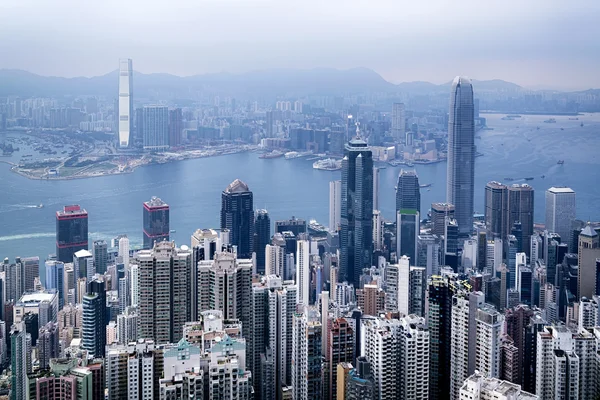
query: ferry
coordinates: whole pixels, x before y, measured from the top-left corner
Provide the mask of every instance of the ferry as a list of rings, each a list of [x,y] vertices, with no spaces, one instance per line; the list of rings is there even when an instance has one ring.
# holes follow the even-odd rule
[[[550,118],[546,120],[544,120],[544,123],[556,123],[556,119],[554,118]]]
[[[432,184],[430,183],[426,183],[428,184],[420,184],[419,187],[422,188],[427,188],[432,186]]]
[[[44,207],[42,202],[41,204],[40,202],[40,204],[35,207],[39,209],[40,209]]]
[[[333,171],[340,170],[342,167],[342,161],[329,158],[321,160],[320,160],[313,163],[313,168],[316,169],[320,170]]]
[[[286,160],[297,158],[301,156],[300,153],[293,151],[289,152],[286,152],[284,156]]]
[[[524,178],[526,181],[530,181],[534,179],[534,177],[526,177]]]
[[[557,163],[559,165],[563,165],[564,164],[564,160],[558,160]]]
[[[271,152],[262,154],[258,157],[261,159],[270,159],[282,157],[284,154],[283,152],[277,151],[273,151]]]

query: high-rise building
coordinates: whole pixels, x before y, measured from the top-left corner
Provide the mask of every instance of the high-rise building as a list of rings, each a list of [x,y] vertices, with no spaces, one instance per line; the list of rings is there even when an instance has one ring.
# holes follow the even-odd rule
[[[343,400],[338,395],[338,380],[336,368],[339,363],[345,362],[349,362],[354,359],[355,353],[354,345],[355,341],[354,331],[345,318],[338,318],[333,320],[328,328],[327,352],[326,361],[329,365],[327,369],[329,376],[328,389],[329,387],[329,399],[334,400],[338,399]]]
[[[373,209],[375,210],[379,210],[379,198],[380,174],[380,170],[378,167],[374,167],[373,170]]]
[[[391,127],[392,131],[392,135],[396,141],[404,143],[405,139],[405,105],[402,103],[394,103],[392,109],[392,122]]]
[[[45,287],[47,289],[55,289],[58,293],[58,307],[60,311],[65,304],[65,300],[66,298],[65,294],[64,273],[64,264],[65,263],[51,259],[45,261],[46,284]]]
[[[144,126],[143,131],[143,149],[149,151],[162,151],[168,149],[169,145],[169,111],[167,106],[152,105],[143,107],[143,122]]]
[[[418,252],[417,243],[418,236],[420,232],[420,220],[418,211],[409,209],[402,209],[397,212],[397,257],[407,256],[415,266],[418,262],[417,257]]]
[[[48,369],[50,364],[50,359],[58,358],[60,354],[58,326],[56,323],[50,322],[39,329],[38,340],[37,344],[39,365],[40,369]]]
[[[421,200],[420,192],[420,188],[418,176],[415,170],[407,170],[401,169],[398,177],[396,189],[396,212],[407,209],[421,212],[421,208],[420,204]]]
[[[139,319],[137,309],[133,307],[127,307],[124,313],[117,316],[117,339],[118,343],[125,345],[133,341],[137,341],[138,337],[137,332],[137,327]]]
[[[271,226],[269,214],[266,209],[260,209],[255,212],[254,229],[255,227],[254,240],[254,251],[256,254],[256,272],[263,275],[265,274],[265,256],[266,246],[270,243],[271,237]]]
[[[240,258],[251,258],[252,252],[254,248],[253,244],[254,234],[254,221],[253,194],[245,183],[236,178],[222,193],[222,200],[220,222],[220,229],[229,229],[230,235],[230,242],[233,246],[237,246],[237,253]]]
[[[330,181],[329,192],[329,230],[333,232],[337,231],[340,227],[341,221],[341,182],[340,180]]]
[[[491,181],[486,184],[485,191],[485,222],[487,231],[491,238],[503,238],[507,231],[508,203],[508,191],[507,186],[495,181]]]
[[[275,228],[276,233],[291,232],[297,237],[300,233],[306,233],[307,229],[307,225],[305,220],[292,216],[292,218],[287,220],[279,220],[275,222]]]
[[[142,250],[138,252],[134,263],[139,266],[139,298],[138,309],[139,317],[138,336],[153,340],[158,344],[178,341],[182,336],[184,323],[190,320],[191,310],[191,283],[189,278],[192,270],[191,253],[186,245],[178,249],[173,242],[157,242],[151,250]]]
[[[27,374],[32,371],[31,358],[31,335],[26,332],[25,323],[17,323],[12,326],[10,333],[11,355],[11,368],[12,374],[10,396],[10,400],[21,400],[26,398],[27,388]]]
[[[447,177],[447,202],[455,205],[455,217],[458,223],[460,235],[468,235],[473,231],[475,147],[473,88],[470,80],[465,77],[457,77],[453,80],[450,102],[448,129],[448,154]]]
[[[95,357],[104,357],[106,342],[106,326],[107,322],[106,313],[106,299],[105,282],[96,279],[88,283],[88,288],[87,292],[83,297],[83,314],[82,337],[82,347]]]
[[[401,319],[400,322],[401,326],[399,338],[399,365],[400,369],[399,390],[399,399],[429,399],[429,356],[430,336],[429,331],[424,318],[416,316],[411,314]]]
[[[180,145],[181,141],[181,136],[183,128],[183,119],[182,112],[181,108],[177,108],[169,111],[169,147],[176,147]]]
[[[119,147],[124,148],[128,148],[132,139],[133,129],[133,78],[132,59],[121,59],[119,62],[119,86],[118,113]]]
[[[378,398],[373,380],[373,376],[371,370],[371,365],[366,358],[361,356],[356,359],[356,367],[349,370],[344,387],[346,400],[374,400]],[[338,386],[339,388],[340,377],[338,372]],[[338,364],[338,371],[340,371],[340,367]],[[338,398],[342,399],[338,394]],[[338,388],[338,393],[341,392]]]
[[[304,307],[304,312],[298,312],[293,315],[293,337],[291,367],[292,377],[293,399],[309,399],[320,400],[323,398],[322,394],[322,351],[321,347],[322,333],[322,327],[319,313],[315,309]]]
[[[170,231],[169,227],[170,219],[169,214],[170,212],[169,205],[157,197],[152,197],[150,200],[143,203],[143,249],[150,249],[154,247],[155,242],[165,241],[169,241],[169,237]]]
[[[373,164],[372,153],[365,141],[358,138],[350,141],[345,148],[345,153],[342,163],[342,197],[340,245],[341,249],[341,278],[358,287],[363,268],[371,268],[372,246],[373,190]]]
[[[81,209],[79,205],[64,206],[62,211],[56,211],[56,253],[58,261],[67,262],[72,262],[74,253],[83,249],[88,249],[88,214],[85,209]]]
[[[436,235],[439,237],[445,235],[445,222],[447,218],[454,219],[455,217],[455,207],[453,204],[441,203],[431,203],[431,218],[433,225],[431,233]]]
[[[506,235],[510,234],[516,222],[520,222],[522,240],[521,241],[521,248],[519,251],[525,252],[529,257],[530,247],[530,239],[533,234],[534,210],[534,189],[530,186],[526,184],[514,184],[508,187],[508,214],[506,228],[507,230]]]
[[[553,232],[558,234],[563,242],[570,243],[571,231],[571,226],[576,217],[576,194],[572,189],[563,187],[552,187],[547,190],[545,195],[546,207],[545,227],[548,232]]]
[[[94,262],[95,268],[97,273],[102,275],[107,271],[108,259],[108,246],[106,240],[95,240],[93,243],[93,252]]]
[[[382,215],[380,210],[373,210],[373,243],[375,251],[382,251],[384,248],[384,223]]]
[[[310,280],[311,275],[310,266],[310,244],[309,240],[298,240],[297,244],[296,261],[296,284],[298,288],[297,304],[302,304],[306,306],[310,305]]]
[[[400,364],[401,360],[400,355],[400,338],[401,322],[396,319],[386,319],[379,317],[372,317],[368,318],[362,318],[360,322],[361,348],[361,353],[372,366],[373,381],[375,388],[375,393],[379,395],[378,399],[396,399],[401,398],[399,393],[401,376],[400,371]]]
[[[593,296],[599,294],[600,290],[598,283],[600,278],[597,263],[600,258],[600,237],[596,231],[588,224],[579,234],[578,251],[578,260],[577,291],[579,298],[585,297],[589,299]]]
[[[498,378],[500,375],[501,360],[500,353],[501,342],[500,338],[503,331],[504,319],[504,315],[499,313],[494,306],[485,303],[480,305],[476,312],[476,370],[490,377]]]

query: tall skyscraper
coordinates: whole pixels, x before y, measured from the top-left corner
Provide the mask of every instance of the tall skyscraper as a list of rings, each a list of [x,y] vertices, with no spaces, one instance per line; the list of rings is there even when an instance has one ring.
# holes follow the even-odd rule
[[[398,178],[396,189],[396,212],[404,209],[415,210],[420,213],[421,209],[420,205],[421,199],[419,181],[416,171],[410,170],[412,171],[401,169]]]
[[[62,262],[51,259],[45,261],[45,288],[57,290],[58,294],[58,307],[60,311],[66,303],[65,301],[66,299],[64,288],[64,263]]]
[[[256,211],[254,225],[255,229],[254,238],[254,251],[256,254],[256,267],[257,273],[264,275],[265,273],[265,262],[266,246],[270,243],[271,237],[271,229],[270,218],[267,210],[262,209]]]
[[[143,249],[151,249],[155,242],[165,241],[169,241],[169,232],[170,234],[169,223],[170,219],[169,216],[170,210],[169,205],[157,197],[152,197],[151,200],[143,203]]]
[[[143,144],[144,150],[153,151],[162,151],[168,149],[169,145],[169,112],[167,106],[152,105],[150,106],[144,106],[143,111]]]
[[[96,272],[100,274],[104,274],[107,270],[108,258],[108,243],[104,240],[95,240],[93,243],[93,249],[94,263]]]
[[[176,147],[180,145],[181,141],[181,136],[183,128],[183,121],[182,112],[181,108],[177,108],[169,111],[169,147]]]
[[[405,142],[405,105],[402,103],[394,103],[392,109],[392,122],[391,127],[392,131],[392,135],[396,141],[403,143]]]
[[[254,220],[253,195],[246,183],[236,178],[222,193],[222,201],[220,221],[220,229],[229,229],[230,233],[230,243],[237,247],[237,253],[240,258],[250,258],[253,250],[254,228]]]
[[[600,289],[597,285],[599,279],[597,267],[597,260],[600,259],[600,238],[597,232],[588,224],[579,234],[578,251],[578,289],[577,291],[579,298],[585,297],[589,299],[598,294]]]
[[[11,366],[12,374],[10,396],[10,400],[21,400],[26,398],[27,388],[27,374],[32,372],[31,357],[31,335],[26,332],[25,324],[22,322],[12,325],[10,333],[11,355]]]
[[[417,241],[420,230],[420,226],[419,211],[408,209],[402,209],[397,212],[397,257],[405,256],[409,257],[413,265],[418,265],[417,256],[418,252],[417,247]]]
[[[310,298],[310,275],[311,277],[310,268],[310,244],[309,240],[298,240],[297,244],[296,267],[296,284],[298,288],[297,304],[302,304],[306,306],[310,305],[309,296]]]
[[[379,210],[379,188],[380,182],[380,169],[374,166],[373,171],[373,209],[375,210]]]
[[[58,261],[67,262],[72,262],[74,253],[83,249],[88,249],[88,214],[85,209],[81,209],[79,205],[64,206],[62,211],[56,211],[56,253]]]
[[[133,131],[133,78],[132,59],[121,59],[119,62],[119,88],[118,111],[119,120],[118,124],[119,134],[119,147],[123,148],[127,148],[130,146],[130,142]]]
[[[106,300],[105,281],[95,279],[88,283],[88,288],[87,292],[83,297],[83,313],[82,336],[82,347],[89,352],[89,354],[95,357],[104,357],[106,342],[106,325],[107,321],[106,314]]]
[[[455,207],[453,204],[441,203],[431,203],[431,218],[433,225],[432,231],[431,233],[436,235],[439,237],[445,235],[446,218],[455,219]]]
[[[322,327],[318,311],[305,307],[305,311],[294,314],[293,321],[293,338],[291,368],[292,368],[292,377],[293,399],[305,399],[322,400],[322,353],[321,349],[322,331]]]
[[[336,368],[339,363],[344,362],[351,362],[355,355],[354,343],[355,343],[354,331],[345,318],[338,318],[333,320],[328,328],[327,338],[326,361],[329,365],[327,369],[329,377],[328,387],[329,389],[329,398],[333,400],[342,399],[338,394],[337,387],[337,377]]]
[[[495,181],[491,181],[486,184],[484,201],[486,229],[491,238],[503,238],[507,231],[508,201],[508,191],[507,186]]]
[[[373,190],[373,164],[372,153],[365,141],[359,138],[350,141],[345,148],[345,153],[342,163],[342,197],[340,245],[341,249],[341,278],[359,287],[362,269],[371,267],[372,248]]]
[[[528,256],[530,252],[531,235],[533,235],[534,209],[534,189],[530,186],[526,184],[514,184],[508,187],[508,214],[506,228],[507,230],[506,235],[510,234],[516,222],[521,223],[522,238],[520,251],[525,252]]]
[[[474,191],[474,169],[475,163],[473,87],[469,79],[465,77],[456,77],[453,82],[450,101],[448,135],[447,195],[447,202],[455,205],[455,217],[458,223],[460,235],[468,235],[473,231]]]
[[[576,217],[576,194],[572,189],[564,187],[552,187],[547,190],[545,195],[546,207],[545,227],[548,232],[553,232],[559,234],[562,242],[570,243],[571,231],[571,226]]]
[[[158,343],[174,343],[180,340],[182,336],[184,323],[190,320],[191,310],[191,285],[190,278],[192,270],[191,253],[186,245],[178,249],[173,242],[156,242],[152,249],[139,251],[134,263],[139,266],[139,327],[138,332],[140,337],[151,339]]]
[[[341,223],[341,182],[340,180],[330,181],[329,192],[329,230],[333,232],[338,231]]]

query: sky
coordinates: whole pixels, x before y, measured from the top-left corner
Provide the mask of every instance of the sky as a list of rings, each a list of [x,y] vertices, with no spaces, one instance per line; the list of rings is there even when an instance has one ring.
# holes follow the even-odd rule
[[[23,69],[39,74],[71,77],[102,75],[118,68],[118,58],[132,58],[135,70],[145,73],[164,72],[182,76],[224,71],[235,73],[265,69],[330,67],[344,69],[356,67],[372,68],[391,82],[424,81],[443,83],[458,75],[466,75],[476,79],[503,79],[533,88],[579,89],[600,88],[600,1],[596,0],[507,0],[501,1],[461,0],[448,1],[438,0],[307,0],[295,1],[277,0],[95,0],[0,0],[0,68]]]

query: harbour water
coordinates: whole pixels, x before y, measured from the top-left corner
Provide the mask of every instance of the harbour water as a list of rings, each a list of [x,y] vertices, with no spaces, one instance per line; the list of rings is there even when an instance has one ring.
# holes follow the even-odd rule
[[[288,160],[284,158],[260,159],[256,153],[237,154],[142,167],[130,174],[84,179],[57,181],[30,180],[11,172],[8,164],[0,164],[0,257],[38,256],[42,259],[55,251],[55,212],[68,204],[79,204],[88,210],[90,239],[109,239],[119,234],[128,234],[133,247],[140,245],[142,238],[142,202],[157,195],[170,204],[172,239],[181,244],[189,244],[191,233],[198,228],[219,227],[220,193],[235,177],[244,180],[253,192],[255,208],[267,208],[272,220],[296,217],[317,220],[326,225],[328,220],[328,181],[340,178],[340,171],[321,171],[312,168],[313,161],[302,158]],[[544,190],[552,186],[570,186],[577,192],[577,217],[584,220],[600,220],[600,114],[588,114],[571,121],[568,116],[555,116],[556,123],[543,123],[549,116],[526,116],[512,120],[502,120],[503,115],[485,114],[490,130],[481,130],[476,134],[482,139],[476,139],[477,150],[485,155],[476,159],[475,207],[477,212],[483,212],[484,185],[491,180],[505,181],[506,176],[515,179],[512,183],[525,183],[524,177],[534,177],[526,182],[535,188],[535,222],[545,222]],[[422,210],[428,210],[431,202],[445,200],[446,163],[415,165],[421,184],[432,184],[429,188],[421,188]],[[380,172],[379,202],[384,218],[392,220],[395,206],[394,188],[400,167],[388,166]],[[1,136],[15,136],[19,134],[12,132]],[[565,160],[564,165],[558,165],[557,160]],[[44,208],[36,208],[42,202]]]

